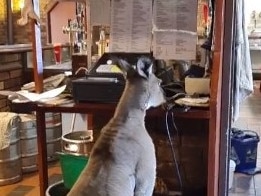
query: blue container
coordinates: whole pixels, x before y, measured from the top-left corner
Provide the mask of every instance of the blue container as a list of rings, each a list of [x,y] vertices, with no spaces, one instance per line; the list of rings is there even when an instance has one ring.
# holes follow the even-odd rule
[[[233,128],[232,131],[231,145],[230,158],[236,162],[236,165],[235,172],[240,172],[250,174],[256,167],[257,154],[257,150],[259,139],[259,137],[257,133],[253,131],[245,130],[244,131]]]

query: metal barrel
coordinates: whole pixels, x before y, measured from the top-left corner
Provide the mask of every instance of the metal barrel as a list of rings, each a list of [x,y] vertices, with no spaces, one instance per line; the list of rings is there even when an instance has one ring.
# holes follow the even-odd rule
[[[20,142],[19,133],[18,129],[19,129],[20,118],[18,117],[12,121],[11,128],[11,130],[10,145],[4,149],[0,150],[0,186],[16,183],[22,179],[21,159],[20,150]]]
[[[38,168],[38,159],[37,161],[38,154],[37,135],[36,116],[33,114],[19,114],[21,118],[20,131],[21,150],[22,168],[23,173],[26,173],[36,171]],[[60,157],[55,153],[61,151],[61,140],[62,132],[61,113],[46,113],[45,117],[46,129],[47,156],[48,162],[56,160]]]
[[[62,122],[61,113],[47,113],[45,114],[46,128],[46,134],[47,152],[47,159],[50,163],[50,161],[54,161],[59,159],[57,152],[61,152],[61,146],[62,128]]]
[[[37,139],[36,120],[35,115],[29,114],[19,114],[20,118],[21,118],[20,129],[20,134],[21,150],[22,170],[23,173],[32,172],[37,170],[38,169],[37,156],[38,156]]]

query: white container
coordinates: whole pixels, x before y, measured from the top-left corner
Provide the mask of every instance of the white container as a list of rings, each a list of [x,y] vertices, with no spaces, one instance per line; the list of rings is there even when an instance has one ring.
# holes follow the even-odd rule
[[[88,130],[87,128],[88,128],[87,116],[86,114],[70,113],[62,113],[62,131],[63,135],[70,133],[73,131],[77,131]]]
[[[210,92],[210,78],[194,78],[186,77],[185,80],[185,91],[188,95],[199,94],[208,95]]]
[[[229,189],[231,189],[233,184],[234,174],[234,170],[235,172],[236,165],[235,161],[231,160],[230,159],[229,166]]]

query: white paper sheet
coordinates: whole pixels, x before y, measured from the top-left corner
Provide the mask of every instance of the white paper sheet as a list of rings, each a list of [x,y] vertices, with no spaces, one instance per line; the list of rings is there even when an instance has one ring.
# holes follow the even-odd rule
[[[197,34],[197,1],[193,0],[188,0],[184,1],[178,0],[154,0],[153,19],[153,54],[155,58],[169,60],[173,59],[178,60],[195,60],[196,56]]]
[[[158,29],[173,29],[186,31],[195,32],[197,31],[197,1],[195,0],[188,0],[184,1],[180,0],[154,0],[153,18],[155,27]]]
[[[112,52],[150,52],[151,46],[152,14],[152,0],[112,0],[111,9],[111,19],[110,42],[109,51]]]
[[[188,33],[176,31],[154,31],[153,50],[153,54],[156,59],[162,59],[169,60],[173,59],[178,60],[194,60],[196,57],[196,51],[197,37],[196,33]]]
[[[44,100],[50,99],[55,97],[59,95],[65,90],[66,86],[67,85],[63,85],[63,86],[41,93],[33,93],[25,90],[17,91],[16,93],[19,97],[20,100],[28,100],[34,102]]]

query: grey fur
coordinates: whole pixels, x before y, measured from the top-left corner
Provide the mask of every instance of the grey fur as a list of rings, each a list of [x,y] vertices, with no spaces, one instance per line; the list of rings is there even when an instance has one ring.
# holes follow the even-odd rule
[[[127,72],[127,79],[125,89],[113,117],[102,130],[100,136],[93,147],[87,167],[83,171],[75,184],[72,188],[68,195],[72,196],[151,196],[153,193],[156,175],[156,162],[154,144],[145,127],[144,119],[148,108],[158,106],[165,102],[164,96],[160,86],[160,80],[153,74],[151,69],[152,63],[148,58],[141,57],[138,62],[135,69],[126,62],[120,60],[121,69]]]

